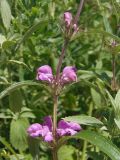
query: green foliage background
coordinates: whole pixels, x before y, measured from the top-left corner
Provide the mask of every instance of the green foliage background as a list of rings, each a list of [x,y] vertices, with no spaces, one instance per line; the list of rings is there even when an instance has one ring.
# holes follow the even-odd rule
[[[79,2],[78,0],[1,0],[0,3],[0,93],[0,137],[5,139],[0,139],[0,158],[11,159],[9,160],[18,159],[32,160],[32,156],[37,159],[44,160],[51,159],[51,153],[43,143],[38,144],[37,140],[27,139],[26,129],[28,128],[29,124],[37,122],[41,123],[44,116],[48,115],[52,115],[53,105],[52,97],[48,87],[43,84],[36,82],[36,69],[40,66],[47,64],[51,66],[55,75],[58,59],[61,53],[61,49],[64,40],[64,36],[62,31],[64,23],[63,20],[63,13],[66,11],[71,11],[75,16]],[[120,95],[119,91],[120,85],[120,54],[120,0],[86,0],[79,21],[79,25],[80,29],[76,36],[70,41],[63,64],[62,68],[67,65],[74,65],[78,70],[78,83],[66,87],[59,98],[58,119],[70,116],[79,115],[87,115],[95,117],[103,122],[103,127],[89,126],[82,126],[84,130],[89,129],[95,131],[110,140],[116,147],[120,148]],[[58,155],[62,156],[60,160],[88,159],[97,160],[104,160],[109,159],[106,155],[101,152],[98,147],[93,146],[85,141],[81,140],[69,140],[68,145],[64,145],[59,151]],[[112,54],[115,54],[116,68],[116,76],[117,86],[115,90],[112,85]],[[111,43],[116,40],[117,46],[113,47]],[[9,148],[7,142],[11,145]],[[12,146],[13,150],[9,149]]]

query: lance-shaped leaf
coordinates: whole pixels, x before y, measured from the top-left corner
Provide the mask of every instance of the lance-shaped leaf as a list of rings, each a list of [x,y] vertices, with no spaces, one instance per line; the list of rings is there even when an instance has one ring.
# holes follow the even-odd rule
[[[43,87],[44,85],[45,89],[49,90],[48,89],[45,85],[35,82],[31,81],[25,81],[21,82],[15,83],[10,86],[0,93],[0,99],[1,99],[10,93],[14,91],[19,88],[23,87],[24,86],[36,86]]]
[[[103,125],[103,123],[99,120],[94,117],[83,115],[79,116],[73,116],[65,117],[64,120],[69,121],[70,121],[81,124],[86,125],[96,126],[97,125]]]
[[[2,20],[4,25],[6,29],[9,29],[10,25],[11,17],[12,19],[11,10],[9,5],[7,1],[8,0],[0,0],[0,8]]]
[[[96,132],[88,130],[83,130],[85,131],[82,131],[74,136],[65,137],[60,140],[59,143],[62,143],[60,142],[64,143],[64,141],[71,139],[81,139],[85,140],[98,147],[100,151],[104,152],[107,156],[113,160],[120,160],[120,150],[109,140],[100,134]]]

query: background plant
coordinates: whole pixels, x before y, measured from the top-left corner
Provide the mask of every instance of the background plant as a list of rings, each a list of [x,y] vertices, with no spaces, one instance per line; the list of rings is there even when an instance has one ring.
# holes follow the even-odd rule
[[[15,1],[0,0],[0,6],[1,18],[0,29],[1,33],[0,38],[0,79],[1,101],[0,105],[1,115],[0,123],[1,131],[0,135],[6,139],[12,146],[17,154],[21,154],[27,159],[31,159],[28,150],[28,145],[26,141],[26,129],[30,123],[41,121],[44,116],[52,113],[52,108],[53,104],[52,99],[47,89],[43,89],[43,85],[39,84],[34,81],[36,76],[36,68],[44,64],[48,64],[51,65],[55,73],[57,62],[61,51],[61,47],[63,43],[63,38],[61,35],[61,28],[60,24],[62,20],[62,15],[64,11],[69,10],[74,14],[75,14],[79,2],[74,0],[68,1],[31,1],[27,0],[23,1],[19,0]],[[119,125],[116,125],[116,120],[119,121],[119,111],[117,116],[109,98],[107,90],[114,98],[119,88],[119,34],[120,36],[119,27],[119,10],[120,6],[119,1],[115,0],[105,1],[92,1],[86,0],[80,20],[80,31],[74,39],[72,39],[68,48],[66,57],[62,66],[71,65],[75,65],[78,70],[78,74],[80,82],[75,85],[72,85],[63,92],[60,98],[59,105],[59,118],[74,115],[81,115],[83,114],[90,115],[99,119],[104,123],[104,127],[102,129],[90,126],[89,129],[96,131],[114,143],[119,149]],[[81,158],[81,155],[85,155],[83,158],[91,157],[93,159],[110,159],[100,152],[98,148],[80,140],[80,142],[71,140],[68,144],[70,146],[63,146],[60,151],[63,156],[65,148],[71,159]],[[116,76],[117,86],[115,90],[111,83],[112,77],[112,67],[111,63],[113,51],[115,53],[116,65]],[[6,157],[14,158],[11,151],[3,141],[1,137],[1,148],[0,152],[2,157]],[[39,147],[40,151],[40,159],[50,159],[50,154],[44,146],[41,143]],[[29,151],[34,155],[38,152],[38,148]],[[16,129],[14,123],[20,128],[18,135]],[[112,41],[116,41],[117,45],[112,48]],[[29,146],[33,145],[37,141],[29,143]],[[84,125],[83,128],[87,128]],[[20,144],[16,142],[21,142]]]

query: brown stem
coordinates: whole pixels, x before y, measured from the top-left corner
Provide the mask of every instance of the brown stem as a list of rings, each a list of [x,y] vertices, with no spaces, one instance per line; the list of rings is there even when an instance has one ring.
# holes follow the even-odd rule
[[[58,160],[57,151],[56,147],[55,149],[54,147],[52,152],[53,158],[53,160]]]
[[[60,71],[62,64],[63,59],[65,55],[65,53],[69,40],[67,39],[65,39],[64,44],[62,50],[61,55],[59,59],[58,65],[57,65],[56,78],[56,82],[60,81],[59,80],[60,75]]]
[[[63,47],[61,53],[57,67],[56,74],[56,78],[55,83],[56,81],[54,88],[54,96],[53,94],[54,99],[54,103],[53,116],[53,133],[54,141],[53,152],[52,150],[53,154],[53,160],[58,160],[57,155],[57,140],[56,136],[57,122],[57,114],[58,100],[58,96],[57,91],[59,87],[60,69],[61,71],[62,62],[64,58],[66,49],[68,45],[69,41],[71,37],[71,35],[69,38],[65,38]],[[83,6],[84,0],[81,0],[80,2],[76,16],[74,20],[75,23],[77,23],[79,17]]]
[[[54,97],[54,102],[53,115],[53,133],[54,141],[56,144],[56,135],[57,121],[57,113],[58,99],[58,95],[55,94]]]
[[[84,1],[85,0],[80,0],[79,6],[77,12],[77,13],[74,19],[74,24],[77,24],[79,18],[83,7]]]

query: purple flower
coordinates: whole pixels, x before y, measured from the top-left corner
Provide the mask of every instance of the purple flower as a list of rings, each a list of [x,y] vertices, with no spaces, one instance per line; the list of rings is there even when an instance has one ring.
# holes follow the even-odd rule
[[[32,137],[37,137],[41,135],[42,133],[42,126],[40,124],[36,123],[34,124],[32,124],[27,130],[28,134]]]
[[[37,123],[33,124],[29,127],[27,131],[29,136],[33,137],[33,138],[37,137],[41,137],[39,136],[43,137],[44,141],[49,142],[53,141],[52,128],[52,120],[50,116],[44,118],[44,122],[43,125]]]
[[[36,79],[38,80],[45,81],[51,83],[53,79],[53,76],[51,67],[47,65],[46,65],[39,67],[37,70],[37,75]]]
[[[52,120],[50,116],[48,116],[44,118],[44,122],[43,125],[37,123],[33,124],[29,127],[27,131],[29,135],[30,136],[34,138],[37,137],[42,137],[45,142],[52,142],[53,140],[52,125]],[[58,138],[62,136],[73,135],[80,131],[81,130],[81,126],[79,124],[72,122],[67,122],[63,120],[59,121],[57,130],[56,130]]]
[[[51,116],[46,116],[45,118],[44,116],[44,121],[43,125],[48,126],[49,130],[52,131],[52,120]]]
[[[76,81],[77,81],[76,68],[72,66],[68,66],[64,68],[62,73],[61,80],[62,85],[63,84],[70,83]]]
[[[44,141],[49,142],[53,141],[52,128],[52,118],[50,116],[46,116],[44,119],[43,128],[44,126],[44,133],[46,133],[42,136],[44,136]]]
[[[67,122],[63,120],[62,120],[58,123],[58,127],[57,132],[58,136],[72,135],[76,134],[77,132],[81,130],[81,126],[79,124],[72,122]]]
[[[68,27],[69,27],[71,23],[72,19],[72,14],[69,12],[65,12],[64,15],[64,20],[67,28]]]
[[[44,138],[44,141],[49,142],[53,141],[53,137],[52,132],[48,132]]]

